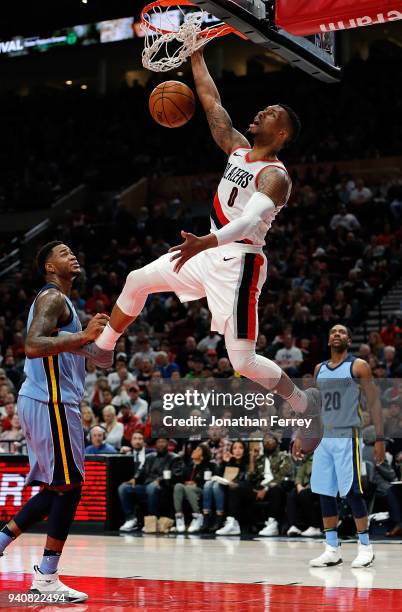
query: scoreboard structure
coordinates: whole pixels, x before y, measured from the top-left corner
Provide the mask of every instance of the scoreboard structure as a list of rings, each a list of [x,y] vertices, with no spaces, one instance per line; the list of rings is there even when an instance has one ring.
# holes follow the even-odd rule
[[[85,462],[85,482],[83,488],[83,493],[77,511],[74,524],[81,531],[113,531],[121,524],[122,516],[117,492],[118,484],[133,477],[133,461],[132,456],[98,455],[96,456],[88,456]],[[11,455],[5,454],[0,456],[0,522],[4,523],[9,521],[31,497],[39,491],[39,486],[25,486],[25,479],[29,471],[28,457],[21,455]]]

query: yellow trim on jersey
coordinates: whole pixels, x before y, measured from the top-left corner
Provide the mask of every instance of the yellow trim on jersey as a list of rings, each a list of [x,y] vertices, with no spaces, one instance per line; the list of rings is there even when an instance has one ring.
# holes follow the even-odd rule
[[[52,390],[52,402],[54,407],[60,444],[61,453],[65,479],[66,484],[70,484],[70,478],[66,453],[63,433],[59,407],[58,402],[58,396],[56,378],[53,360],[53,356],[49,356],[48,359],[51,382]]]
[[[355,433],[356,437],[356,460],[357,472],[358,480],[360,491],[363,495],[363,490],[361,481],[360,464],[360,454],[359,441],[359,437],[357,429]]]

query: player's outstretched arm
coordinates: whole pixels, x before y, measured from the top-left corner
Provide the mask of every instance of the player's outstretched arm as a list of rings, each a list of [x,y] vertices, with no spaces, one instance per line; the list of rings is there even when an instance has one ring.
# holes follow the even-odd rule
[[[382,411],[380,400],[379,390],[374,382],[370,366],[363,359],[356,359],[353,365],[353,373],[360,381],[366,396],[368,407],[376,433],[375,452],[374,452],[376,463],[379,464],[383,463],[385,458],[384,429]]]
[[[37,358],[49,356],[64,352],[72,352],[98,337],[103,330],[109,318],[106,314],[97,314],[89,323],[85,330],[77,333],[65,334],[61,336],[51,336],[57,330],[59,322],[65,313],[66,305],[65,299],[62,293],[54,289],[50,289],[37,298],[32,322],[27,337],[25,345],[25,350],[27,358]]]
[[[252,239],[255,232],[260,229],[269,230],[266,221],[274,209],[285,204],[289,196],[291,188],[291,181],[287,173],[280,169],[272,166],[267,168],[261,173],[258,184],[258,191],[251,196],[244,209],[243,214],[220,229],[212,232],[208,235],[199,237],[187,232],[180,232],[185,242],[169,249],[169,252],[175,252],[170,261],[175,261],[174,271],[178,272],[186,261],[203,250],[245,239]]]
[[[192,69],[197,93],[205,112],[215,142],[229,155],[234,148],[239,147],[249,147],[250,145],[247,139],[233,127],[231,119],[226,110],[222,107],[221,100],[218,90],[209,72],[204,59],[202,48],[191,56]]]

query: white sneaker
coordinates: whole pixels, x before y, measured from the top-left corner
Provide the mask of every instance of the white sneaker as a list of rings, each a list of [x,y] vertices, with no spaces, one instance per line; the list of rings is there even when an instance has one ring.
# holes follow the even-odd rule
[[[301,530],[294,525],[292,525],[287,531],[287,536],[297,536],[302,534]]]
[[[125,521],[125,522],[119,529],[119,531],[124,532],[129,532],[134,530],[137,528],[138,524],[137,518],[132,518],[134,519],[129,519]]]
[[[233,517],[228,516],[226,519],[225,524],[222,528],[216,531],[216,535],[240,535],[241,533],[240,526],[237,520]]]
[[[318,557],[310,560],[309,565],[312,567],[329,567],[338,565],[342,564],[342,559],[340,555],[340,547],[333,547],[325,543],[325,551]]]
[[[317,537],[322,535],[321,529],[310,526],[304,531],[300,534],[304,537]]]
[[[274,518],[270,517],[269,517],[265,524],[265,527],[257,534],[260,536],[275,536],[279,535],[278,523]]]
[[[182,515],[178,516],[176,515],[175,519],[176,527],[176,532],[179,533],[184,533],[185,531],[185,523],[184,518]]]
[[[39,568],[36,564],[34,567],[34,578],[30,590],[31,593],[48,594],[56,595],[60,598],[58,603],[62,603],[64,597],[66,603],[73,603],[85,601],[88,597],[87,593],[80,592],[67,586],[60,581],[58,572],[51,574],[44,574],[40,572]]]
[[[200,531],[203,524],[203,514],[197,513],[193,513],[193,518],[191,523],[188,529],[188,533],[194,533]]]
[[[358,548],[358,555],[353,561],[351,565],[352,568],[361,568],[368,567],[372,565],[375,559],[375,557],[372,545],[362,545],[359,541]]]

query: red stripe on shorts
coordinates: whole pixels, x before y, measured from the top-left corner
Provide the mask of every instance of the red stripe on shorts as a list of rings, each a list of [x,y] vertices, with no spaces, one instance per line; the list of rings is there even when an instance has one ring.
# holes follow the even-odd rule
[[[250,340],[256,340],[256,319],[257,315],[256,311],[258,284],[260,269],[264,262],[264,259],[262,255],[257,254],[254,262],[252,279],[251,284],[249,291],[248,316],[248,331],[247,338]]]

